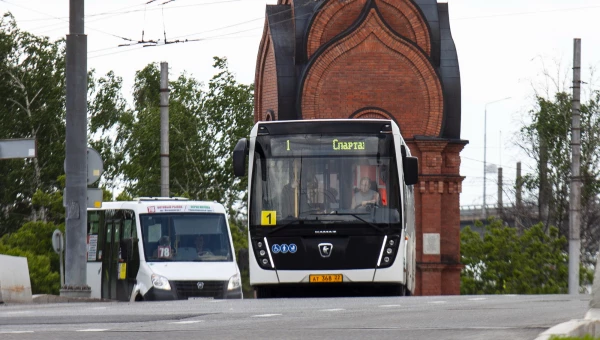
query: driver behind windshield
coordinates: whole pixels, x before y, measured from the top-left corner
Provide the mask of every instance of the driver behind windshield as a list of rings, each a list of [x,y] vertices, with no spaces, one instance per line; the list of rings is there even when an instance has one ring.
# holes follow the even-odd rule
[[[376,205],[379,200],[379,194],[375,191],[371,189],[370,180],[367,176],[360,179],[359,191],[354,194],[351,207],[356,210],[362,211],[366,211],[367,204]]]
[[[207,255],[213,255],[213,250],[208,247],[204,242],[204,236],[200,235],[197,235],[195,239],[195,243],[197,255],[200,257]]]

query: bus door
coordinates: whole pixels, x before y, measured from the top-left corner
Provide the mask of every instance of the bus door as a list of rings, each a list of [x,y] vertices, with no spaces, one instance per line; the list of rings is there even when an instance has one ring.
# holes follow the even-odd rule
[[[140,263],[138,248],[138,242],[135,222],[134,211],[115,211],[114,214],[107,215],[105,226],[106,235],[104,239],[104,255],[102,259],[102,298],[123,301],[129,301],[133,287],[136,282],[136,278]]]
[[[103,247],[102,266],[102,277],[101,281],[102,291],[102,298],[116,300],[117,298],[117,276],[120,239],[120,222],[115,215],[115,211],[107,211],[106,216],[105,229],[104,227],[105,234]]]
[[[120,240],[119,243],[119,254],[117,268],[117,300],[122,301],[129,301],[135,284],[136,284],[136,279],[140,264],[140,260],[136,227],[135,220],[135,216],[133,211],[122,211]]]

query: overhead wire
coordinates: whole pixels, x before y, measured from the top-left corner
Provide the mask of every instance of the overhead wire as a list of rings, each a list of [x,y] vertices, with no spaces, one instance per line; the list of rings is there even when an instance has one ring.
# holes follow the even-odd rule
[[[27,7],[12,3],[6,0],[0,0],[2,2],[8,3],[8,4],[26,9],[30,11],[42,14],[47,16],[52,17],[58,20],[65,21],[68,23],[70,21],[57,17],[53,16],[49,14],[32,9]],[[85,26],[89,29],[105,34],[121,39],[126,40],[131,40],[131,39],[124,37],[120,36],[107,32],[87,26]]]
[[[481,18],[486,18],[510,16],[535,14],[565,11],[573,11],[594,8],[600,8],[600,6],[586,6],[580,7],[561,9],[546,10],[531,12],[518,12],[498,14],[483,16],[466,17],[462,18],[452,18],[451,21],[462,20],[467,20]],[[186,37],[204,34],[211,32],[233,27],[238,26],[259,20],[264,20],[264,17],[260,17],[242,22],[214,29],[175,37],[172,39],[178,39]],[[124,11],[120,10],[104,12],[88,15],[85,17],[90,17],[108,15],[116,15],[132,13],[142,11],[142,9]],[[214,4],[218,4],[242,1],[240,0],[226,0],[222,1],[216,1],[205,3],[167,7],[169,9],[173,9]],[[225,34],[222,36],[226,36],[238,33],[247,32],[254,30],[264,28],[262,26]],[[89,28],[121,39],[128,39],[106,32],[105,32],[91,28]],[[194,39],[194,41],[198,41],[221,37],[219,36],[207,37],[209,38]],[[332,4],[327,4],[319,9],[320,11]],[[294,18],[283,20],[277,23],[282,23],[286,21],[293,20]],[[314,5],[314,3],[310,2],[303,5],[302,6]],[[1,1],[17,6],[19,5],[10,3],[6,0],[0,0]],[[122,9],[132,8],[140,5],[133,5]],[[141,5],[146,5],[155,1],[149,1]],[[148,11],[159,10],[159,8],[150,9]],[[163,5],[172,1],[167,1],[161,5]],[[62,20],[61,18],[53,17],[55,19]],[[186,41],[180,41],[183,42],[191,42],[191,40]],[[134,41],[132,38],[127,41]],[[19,6],[23,8],[30,9],[22,6]],[[294,9],[290,9],[286,11],[291,11]],[[279,13],[286,13],[283,11]],[[308,14],[311,15],[316,12]],[[162,10],[165,8],[160,8]]]

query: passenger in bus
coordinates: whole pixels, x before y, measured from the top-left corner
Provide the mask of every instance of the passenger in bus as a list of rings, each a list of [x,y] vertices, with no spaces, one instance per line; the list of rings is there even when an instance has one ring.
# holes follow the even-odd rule
[[[351,207],[356,210],[362,211],[366,211],[366,207],[370,204],[374,205],[378,204],[379,200],[379,195],[376,191],[371,189],[371,180],[367,177],[363,177],[360,181],[359,191],[354,194]]]

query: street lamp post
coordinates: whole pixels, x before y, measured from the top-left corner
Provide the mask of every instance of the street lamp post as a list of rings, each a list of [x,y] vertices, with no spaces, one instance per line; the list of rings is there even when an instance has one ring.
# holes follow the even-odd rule
[[[487,153],[487,106],[491,104],[510,99],[512,97],[507,97],[505,98],[486,103],[484,113],[484,147],[483,182],[483,210],[484,220],[487,219],[486,196],[486,177],[487,157],[486,159]]]

